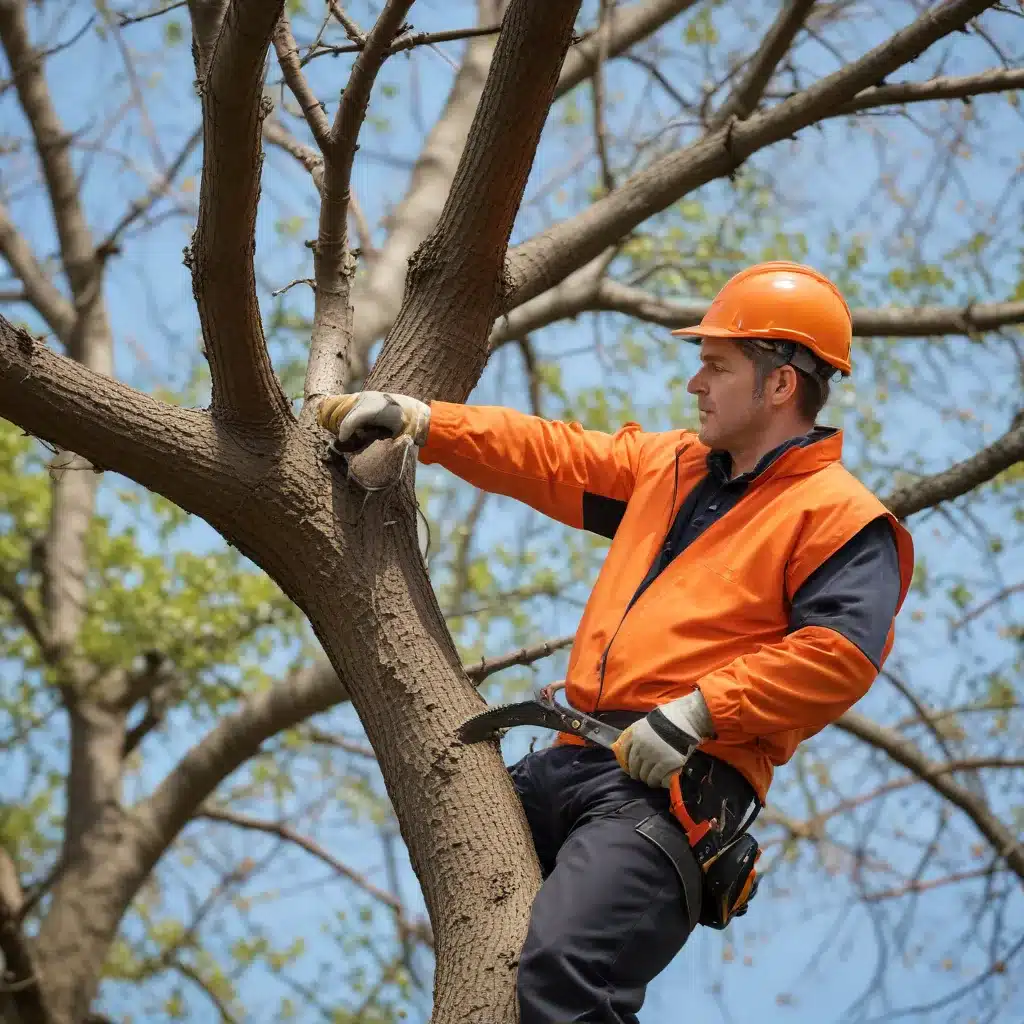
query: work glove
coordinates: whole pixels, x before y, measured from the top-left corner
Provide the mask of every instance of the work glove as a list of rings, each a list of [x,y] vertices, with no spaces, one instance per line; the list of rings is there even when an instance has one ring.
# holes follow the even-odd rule
[[[351,393],[322,398],[318,408],[317,417],[319,425],[336,436],[342,450],[361,449],[377,439],[407,437],[420,447],[426,442],[430,419],[430,407],[424,403],[408,396],[374,391]]]
[[[682,768],[701,741],[715,735],[710,713],[700,691],[696,690],[683,697],[660,706],[626,729],[615,742],[613,749],[620,766],[632,777],[653,787],[669,787],[672,776]]]

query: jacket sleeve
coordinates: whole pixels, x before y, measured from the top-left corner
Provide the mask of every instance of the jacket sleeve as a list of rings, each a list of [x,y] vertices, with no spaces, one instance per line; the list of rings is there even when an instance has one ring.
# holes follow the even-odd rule
[[[780,643],[767,645],[702,678],[699,687],[711,714],[717,738],[726,742],[793,731],[812,735],[838,718],[868,691],[890,650],[894,633],[894,620],[901,602],[902,586],[896,543],[888,519],[880,516],[858,532],[802,583],[791,601],[790,632]]]
[[[428,438],[420,453],[420,462],[440,465],[482,490],[515,498],[558,521],[577,528],[586,528],[607,536],[610,522],[612,534],[633,490],[645,435],[637,424],[629,423],[613,435],[584,429],[580,424],[551,421],[502,407],[464,405],[432,401]]]

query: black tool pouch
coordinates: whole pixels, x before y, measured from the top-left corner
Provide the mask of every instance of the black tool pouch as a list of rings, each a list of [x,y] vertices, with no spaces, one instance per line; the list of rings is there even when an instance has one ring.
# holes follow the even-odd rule
[[[719,930],[724,929],[732,918],[745,915],[750,900],[756,893],[759,881],[755,866],[761,852],[755,837],[744,832],[717,854],[701,865],[703,879],[700,924]]]

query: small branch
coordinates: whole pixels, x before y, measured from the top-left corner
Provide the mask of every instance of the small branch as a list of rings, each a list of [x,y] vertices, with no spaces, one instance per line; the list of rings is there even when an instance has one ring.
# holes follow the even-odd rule
[[[725,124],[733,117],[744,120],[754,112],[777,67],[789,51],[794,39],[804,23],[816,0],[794,0],[783,5],[775,21],[765,36],[760,47],[750,60],[746,71],[733,91],[712,118],[709,129],[713,131]]]
[[[388,49],[402,25],[413,0],[387,0],[383,10],[361,48],[329,134],[321,131],[325,161],[318,237],[314,251],[314,273],[316,284],[314,320],[304,386],[305,401],[343,390],[349,377],[353,331],[353,311],[350,295],[355,266],[348,244],[348,221],[352,168],[359,132],[365,118],[373,85],[388,53]]]
[[[15,864],[6,851],[0,847],[0,951],[3,955],[3,969],[0,973],[0,995],[8,995],[16,1008],[19,1021],[23,1024],[50,1024],[51,1020],[43,999],[40,982],[29,947],[21,928],[22,895]]]
[[[1013,69],[994,69],[974,75],[960,76],[941,76],[922,82],[897,83],[869,88],[858,94],[854,99],[840,107],[831,116],[842,116],[880,107],[927,101],[954,99],[966,99],[979,95],[1024,89],[1024,69]]]
[[[997,593],[967,613],[958,620],[951,624],[950,628],[954,633],[969,623],[977,619],[997,604],[1018,593],[1024,592],[1024,581],[1001,589]]]
[[[225,6],[218,0],[190,0],[200,94],[202,98],[204,154],[197,229],[185,262],[190,268],[212,379],[214,417],[279,433],[292,421],[291,408],[271,365],[261,322],[253,259],[262,162],[262,121],[268,112],[263,93],[267,49],[283,6],[283,0],[262,0]]]
[[[97,252],[105,256],[115,251],[121,236],[134,222],[145,215],[159,199],[166,195],[188,159],[202,138],[202,128],[195,130],[165,173],[150,187],[142,198],[134,200],[127,211],[98,246]]]
[[[568,635],[510,653],[490,660],[483,659],[477,664],[464,667],[465,672],[472,682],[478,685],[491,675],[511,667],[530,665],[537,661],[550,656],[556,652],[572,645],[575,635]]]
[[[603,51],[606,59],[618,57],[638,43],[652,35],[674,18],[696,5],[697,0],[645,0],[616,10],[613,23],[603,24],[584,41],[572,47],[563,62],[554,98],[559,99],[591,76],[597,68]]]
[[[793,135],[824,117],[918,56],[936,42],[961,28],[992,5],[988,0],[947,0],[926,8],[914,22],[862,56],[784,102],[738,122],[734,121],[659,159],[637,173],[611,194],[518,246],[509,253],[509,271],[516,285],[508,292],[504,308],[510,309],[550,288],[642,222],[709,181],[735,173],[752,154]]]
[[[304,726],[301,731],[304,738],[315,744],[341,750],[359,757],[371,760],[376,760],[376,755],[370,746],[349,739],[313,726]]]
[[[46,662],[52,654],[51,646],[47,637],[45,624],[27,603],[14,575],[0,569],[0,598],[6,599],[12,607],[16,618],[36,644],[42,658]]]
[[[878,902],[928,891],[954,884],[979,878],[989,877],[998,873],[992,865],[987,867],[973,870],[954,873],[946,876],[923,881],[919,880],[910,881],[903,885],[879,891],[864,893],[862,897],[867,903]]]
[[[424,32],[404,34],[387,47],[385,57],[425,45],[462,40],[498,34],[501,28],[500,24],[428,33]],[[302,60],[302,65],[317,57],[329,54],[336,55],[361,52],[367,47],[365,41],[339,46],[320,46]]]
[[[45,50],[40,51],[36,57],[40,65],[53,56],[69,48],[79,41],[90,28],[95,20],[96,15],[91,15],[72,37]],[[17,74],[0,83],[0,97],[16,83]]]
[[[263,135],[264,141],[281,149],[293,157],[311,174],[315,186],[320,192],[323,176],[323,155],[315,149],[303,143],[293,135],[273,116],[269,115],[263,121]]]
[[[990,809],[986,802],[950,777],[947,766],[930,761],[913,743],[898,733],[869,719],[857,712],[848,711],[834,724],[837,728],[884,752],[897,763],[901,764],[924,781],[940,796],[963,811],[990,843],[998,856],[1005,859],[1011,870],[1024,882],[1024,847]]]
[[[188,0],[175,0],[177,1],[163,7],[158,8],[140,15],[128,16],[122,14],[118,14],[118,24],[122,27],[142,22],[168,13],[174,10],[188,6]]]
[[[853,308],[854,335],[858,337],[923,337],[950,334],[974,335],[1001,327],[1024,323],[1024,301],[974,304],[961,307],[951,306]],[[592,281],[589,293],[583,287],[567,290],[567,299],[552,310],[558,320],[590,310],[615,311],[666,327],[675,327],[700,321],[709,306],[708,302],[691,302],[662,299],[640,288],[607,279]],[[509,317],[513,317],[521,311],[517,309]]]
[[[901,520],[925,509],[968,493],[1024,459],[1024,413],[1019,413],[1005,434],[982,450],[943,471],[921,479],[898,489],[883,500],[889,509]]]
[[[328,0],[328,4],[331,14],[343,27],[347,36],[351,40],[361,48],[365,45],[366,37],[357,24],[343,9],[339,7],[337,0]]]
[[[298,46],[292,32],[289,18],[285,11],[281,16],[274,31],[273,43],[285,81],[299,105],[305,119],[319,147],[323,150],[329,145],[330,131],[330,123],[323,106],[317,99],[302,72]]]
[[[285,293],[295,286],[302,284],[307,284],[315,291],[316,284],[315,280],[308,278],[298,278],[279,288],[271,292],[272,297],[277,297]]]
[[[404,908],[397,897],[372,883],[363,875],[341,862],[313,840],[299,833],[285,823],[269,821],[220,808],[204,806],[199,813],[199,817],[274,836],[293,844],[329,866],[336,873],[352,882],[374,899],[389,907],[398,916],[400,929],[404,934],[416,937],[428,947],[433,949],[433,938],[428,921],[409,921],[405,916]]]

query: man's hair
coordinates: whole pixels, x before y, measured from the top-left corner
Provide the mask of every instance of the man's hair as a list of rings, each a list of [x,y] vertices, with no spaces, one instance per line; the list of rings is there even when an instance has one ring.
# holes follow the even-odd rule
[[[802,362],[808,362],[814,367],[810,372],[794,365],[798,380],[797,395],[797,409],[804,418],[813,424],[830,396],[830,378],[837,371],[803,346],[796,346],[801,350]],[[792,355],[787,353],[785,347],[774,341],[755,339],[741,339],[736,342],[741,350],[754,365],[755,377],[754,397],[760,399],[764,393],[765,382],[772,371],[786,364],[793,365],[790,361]]]

